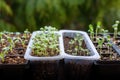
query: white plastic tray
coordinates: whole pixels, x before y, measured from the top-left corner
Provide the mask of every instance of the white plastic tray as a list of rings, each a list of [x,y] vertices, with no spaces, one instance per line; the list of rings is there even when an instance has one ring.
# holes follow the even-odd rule
[[[62,37],[60,37],[60,41],[61,41],[60,45],[62,49],[61,48],[62,51],[62,55],[65,57],[63,58],[70,59],[79,59],[92,60],[96,60],[100,59],[100,56],[97,51],[95,47],[89,37],[87,33],[83,31],[69,30],[60,30],[60,35],[61,33]],[[66,54],[64,50],[64,46],[63,42],[64,44],[63,39],[63,33],[80,33],[83,37],[87,47],[88,48],[90,52],[90,56],[77,56],[71,55],[67,53]],[[68,34],[67,35],[67,36],[72,37],[74,37],[74,35]]]
[[[24,58],[31,61],[35,61],[46,60],[59,60],[63,58],[62,54],[61,53],[61,47],[60,49],[61,45],[59,45],[60,52],[59,55],[55,56],[47,57],[42,57],[32,56],[31,53],[32,51],[30,47],[33,43],[33,38],[34,38],[36,34],[40,34],[42,32],[40,31],[35,31],[33,32],[28,45],[26,52],[24,56]],[[60,44],[61,34],[58,33],[60,32],[56,31],[55,30],[55,34],[59,34],[60,35],[59,40],[59,42]]]

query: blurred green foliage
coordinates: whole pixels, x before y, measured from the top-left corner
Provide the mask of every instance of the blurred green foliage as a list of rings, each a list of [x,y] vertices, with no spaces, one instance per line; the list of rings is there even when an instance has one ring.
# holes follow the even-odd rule
[[[72,29],[83,30],[87,31],[88,30],[88,26],[89,24],[93,24],[96,25],[97,21],[101,21],[104,28],[109,30],[112,31],[111,25],[117,20],[120,20],[120,0],[0,0],[0,31],[4,30],[13,31],[23,31],[27,28],[31,31],[37,30],[38,29],[46,25],[49,25],[57,27],[59,29]],[[120,31],[120,26],[119,29]]]

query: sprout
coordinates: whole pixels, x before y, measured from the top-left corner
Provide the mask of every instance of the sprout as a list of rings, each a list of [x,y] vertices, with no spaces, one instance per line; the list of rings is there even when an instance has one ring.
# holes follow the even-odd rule
[[[102,29],[101,30],[101,34],[102,32],[103,36],[107,36],[108,30]]]
[[[23,47],[25,47],[25,40],[23,40],[19,37],[13,37],[14,43],[15,45],[15,43],[18,44],[18,43],[22,44]]]
[[[0,52],[0,58],[3,63],[4,61],[4,59],[9,50],[9,47],[5,47],[1,49],[3,50]]]
[[[101,22],[97,22],[96,31],[95,29],[96,33],[95,32],[96,36],[97,37],[99,29],[101,28]]]
[[[4,52],[2,53],[0,53],[0,58],[2,62],[4,62],[4,58],[5,56]]]
[[[77,33],[76,33],[75,37],[68,42],[69,46],[70,47],[66,50],[69,54],[70,53],[75,56],[76,56],[82,52],[82,53],[86,53],[83,55],[87,55],[85,54],[89,55],[89,54],[86,50],[84,46],[83,48],[83,41],[84,39],[82,35]]]
[[[98,46],[99,50],[100,48],[100,53],[102,53],[102,46],[105,40],[104,38],[97,38]]]
[[[23,40],[22,36],[21,38],[21,33],[20,32],[16,32],[14,36],[13,34],[15,33],[11,32],[3,31],[5,32],[0,32],[0,37],[1,45],[0,58],[3,63],[4,61],[4,57],[9,53],[11,53],[15,50],[12,50],[16,47],[15,44],[22,44],[22,47],[26,46],[25,45],[25,43],[26,39]],[[27,32],[26,31],[26,33],[27,33]]]
[[[23,34],[23,38],[27,39],[28,38],[29,38],[30,31],[27,29],[26,29]]]
[[[92,23],[91,25],[90,23],[88,32],[90,32],[90,37],[93,41],[94,35],[94,29]]]
[[[116,38],[118,33],[118,29],[119,21],[115,21],[115,24],[112,25],[112,27],[114,30],[114,41],[115,39]]]
[[[53,56],[57,55],[60,51],[59,50],[58,39],[59,35],[53,32],[57,30],[57,29],[51,26],[45,26],[44,28],[40,28],[41,32],[42,33],[37,33],[33,39],[34,42],[33,43],[32,48],[31,46],[34,55],[39,56]]]
[[[14,46],[15,46],[14,42],[11,37],[7,36],[7,41],[8,41],[10,45],[9,46],[11,53]]]
[[[14,33],[16,34],[16,37],[20,37],[20,34],[22,33],[19,32]]]
[[[55,27],[49,26],[45,26],[39,29],[42,31],[58,31]]]

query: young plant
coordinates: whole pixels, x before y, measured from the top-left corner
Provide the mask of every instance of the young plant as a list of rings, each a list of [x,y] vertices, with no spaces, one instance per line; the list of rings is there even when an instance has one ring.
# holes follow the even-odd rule
[[[23,40],[19,37],[14,37],[13,42],[14,40],[14,44],[22,44],[23,48],[27,45],[25,45],[25,40]]]
[[[1,62],[4,62],[5,54],[6,53],[2,52],[0,54],[0,58]]]
[[[112,47],[112,44],[110,43],[111,41],[110,35],[107,35],[106,39],[107,41],[108,53],[112,53],[110,51],[110,47]]]
[[[78,34],[76,34],[76,36],[72,39],[69,41],[69,50],[68,48],[67,52],[70,53],[75,56],[80,55],[78,54],[85,55],[89,55],[89,52],[87,48],[86,50],[84,44],[83,46],[84,39],[82,35]],[[81,53],[85,53],[86,54],[81,54]]]
[[[118,32],[118,26],[120,22],[118,21],[117,20],[113,26],[112,26],[114,30],[114,41],[117,36]]]
[[[7,41],[8,41],[10,45],[9,46],[11,53],[13,50],[14,45],[15,46],[13,39],[11,37],[7,36]]]
[[[103,44],[105,40],[104,38],[97,38],[98,46],[99,50],[100,48],[100,53],[102,53],[102,50]]]
[[[0,47],[1,45],[0,54],[0,58],[1,62],[4,62],[4,58],[6,54],[7,51],[5,50],[3,50],[3,45],[5,48],[4,42],[5,44],[5,39],[3,37],[4,33],[2,32],[0,32],[0,41],[1,43]]]
[[[88,32],[90,33],[90,37],[93,41],[94,37],[94,29],[92,24],[89,25],[89,29]]]
[[[20,32],[16,32],[15,34],[16,36],[14,37],[20,37],[21,32],[20,34]]]
[[[97,38],[99,30],[100,30],[101,26],[101,22],[97,22],[97,24],[95,32],[96,38]]]
[[[8,54],[9,48],[9,47],[5,47],[1,49],[3,50],[0,52],[0,59],[3,63],[4,61],[6,54]]]
[[[102,28],[101,31],[101,33],[103,34],[103,38],[104,37],[108,36],[108,30],[106,30]]]
[[[27,29],[26,29],[23,34],[23,38],[27,39],[28,38],[30,37],[30,31]]]
[[[33,44],[31,48],[32,48],[33,55],[40,56],[54,56],[59,54],[59,44],[58,39],[59,35],[56,33],[54,32],[58,30],[57,29],[51,26],[45,26],[44,28],[40,28],[41,32],[36,34],[34,38],[33,39],[34,43],[33,41]]]
[[[1,43],[0,43],[0,47],[1,49],[0,49],[0,60],[1,60],[1,62],[4,62],[4,58],[6,55],[13,53],[15,49],[16,48],[19,47],[19,46],[16,46],[16,43],[20,45],[22,44],[22,47],[24,48],[24,46],[26,46],[26,44],[25,44],[25,40],[27,40],[25,39],[25,40],[22,38],[22,36],[20,32],[13,33],[13,32],[7,32],[7,31],[0,32],[0,41]],[[26,34],[27,34],[27,33]],[[21,47],[21,46],[20,46]]]

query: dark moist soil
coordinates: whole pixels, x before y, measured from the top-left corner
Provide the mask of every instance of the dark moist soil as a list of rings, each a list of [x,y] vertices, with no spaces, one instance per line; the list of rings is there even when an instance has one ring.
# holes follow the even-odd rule
[[[5,57],[5,59],[3,63],[0,59],[0,64],[3,64],[1,63],[6,64],[22,64],[26,62],[25,58],[24,60],[24,55],[28,44],[29,42],[29,40],[31,36],[31,34],[28,34],[27,38],[25,39],[23,36],[23,34],[20,34],[19,37],[23,40],[25,40],[25,45],[23,46],[21,42],[16,43],[14,47],[13,46],[12,51],[9,50]],[[4,35],[3,37],[5,40],[5,41],[2,45],[0,42],[0,53],[2,50],[2,48],[6,47],[4,46],[9,46],[10,44],[7,40],[7,39]],[[12,37],[10,38],[17,37],[19,36],[15,34],[12,34],[8,36]],[[7,34],[6,33],[6,35],[7,35]]]
[[[93,41],[93,42],[98,52],[101,56],[101,60],[106,61],[112,61],[110,60],[119,61],[120,59],[120,55],[111,47],[113,46],[109,47],[107,45],[107,41],[104,42],[102,46],[103,47],[100,51],[100,48],[98,48],[98,44],[96,40]],[[117,44],[117,39],[116,41],[113,42]],[[112,41],[113,41],[113,40],[112,39]]]
[[[22,57],[20,56],[6,56],[5,59],[4,63],[3,61],[2,63],[7,64],[24,64],[26,61],[22,55]],[[0,63],[1,65],[1,62]]]
[[[73,55],[71,54],[75,52],[74,49],[77,44],[78,46],[78,42],[77,42],[71,46],[70,46],[69,42],[74,38],[72,38],[65,36],[63,37],[64,43],[65,52],[71,55]],[[91,55],[86,53],[88,52],[79,51],[78,52],[76,56],[89,56]],[[82,43],[82,48],[87,49],[87,48],[84,41]],[[67,50],[72,50],[72,52],[68,52]]]

